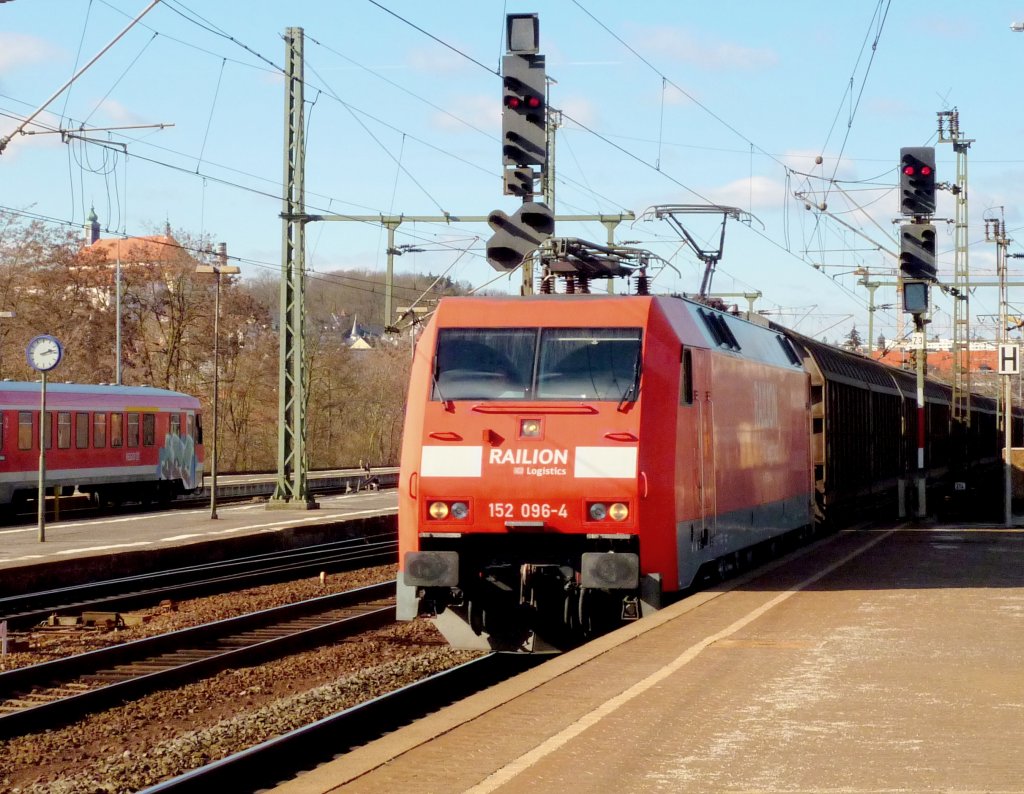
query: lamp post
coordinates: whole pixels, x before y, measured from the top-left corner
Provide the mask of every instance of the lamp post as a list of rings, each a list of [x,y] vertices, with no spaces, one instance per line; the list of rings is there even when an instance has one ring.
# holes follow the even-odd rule
[[[217,519],[216,489],[217,485],[217,458],[219,450],[218,421],[219,379],[219,328],[221,276],[239,274],[241,269],[237,266],[224,264],[226,257],[226,247],[222,242],[218,247],[218,259],[221,264],[213,265],[197,265],[196,273],[211,273],[216,275],[214,334],[214,387],[212,405],[213,416],[212,433],[213,439],[210,470],[211,474],[210,503],[211,510],[210,519]]]
[[[40,408],[38,428],[39,458],[37,499],[38,505],[38,542],[45,542],[46,445],[47,429],[51,427],[46,410],[46,395],[47,373],[59,364],[63,355],[63,347],[55,337],[44,334],[31,339],[26,349],[26,357],[29,365],[41,375]]]

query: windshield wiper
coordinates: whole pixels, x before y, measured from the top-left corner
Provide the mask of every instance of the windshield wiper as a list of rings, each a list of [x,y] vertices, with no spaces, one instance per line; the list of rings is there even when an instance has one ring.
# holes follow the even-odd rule
[[[444,403],[445,410],[453,410],[454,406],[453,402],[445,397],[440,386],[439,377],[439,365],[435,357],[434,365],[432,368],[432,383],[435,395]]]
[[[622,411],[624,406],[628,402],[635,402],[639,396],[641,369],[641,357],[639,349],[635,363],[632,382],[621,398],[617,407],[617,411]]]

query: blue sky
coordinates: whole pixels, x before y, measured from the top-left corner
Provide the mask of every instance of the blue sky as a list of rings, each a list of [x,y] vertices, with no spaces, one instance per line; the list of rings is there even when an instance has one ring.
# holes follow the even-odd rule
[[[558,213],[640,213],[654,204],[724,203],[754,214],[756,221],[729,223],[714,292],[763,292],[757,307],[805,333],[841,338],[853,323],[867,334],[867,294],[853,271],[866,267],[874,280],[893,281],[894,261],[877,244],[893,249],[898,148],[935,143],[936,111],[958,108],[962,133],[975,140],[969,151],[971,268],[980,280],[994,275],[994,245],[984,242],[983,212],[1003,206],[1009,234],[1024,237],[1018,187],[1024,180],[1024,112],[1018,77],[1024,68],[1024,33],[1011,33],[1010,23],[1024,18],[1024,3],[887,0],[744,2],[541,0],[524,5],[489,0],[292,2],[164,0],[38,118],[51,129],[170,123],[174,127],[91,133],[88,137],[125,144],[126,153],[53,135],[16,136],[0,158],[0,205],[79,225],[94,205],[108,234],[152,234],[165,224],[226,241],[248,277],[280,268],[283,95],[284,29],[304,27],[308,108],[307,197],[310,212],[424,215],[485,215],[494,208],[514,212],[517,200],[501,196],[499,65],[506,12],[538,12],[554,107],[565,112],[556,147]],[[11,0],[0,5],[0,134],[35,109],[149,3],[145,0]],[[519,275],[501,276],[484,259],[487,224],[405,223],[398,229],[396,241],[425,250],[398,258],[397,270],[438,273],[496,290],[519,291]],[[386,235],[377,223],[322,223],[308,228],[310,271],[385,266]],[[621,225],[618,240],[635,240],[671,262],[654,280],[657,290],[696,292],[702,268],[666,221]],[[971,300],[981,333],[993,334],[997,291],[980,287]],[[564,223],[556,233],[604,242],[603,225]],[[939,223],[940,274],[952,272],[952,227]],[[933,333],[949,336],[951,300],[937,294]],[[692,216],[687,227],[708,246],[717,241],[717,222]],[[890,308],[875,312],[875,335],[897,336],[897,312]],[[956,162],[950,144],[938,144],[938,179],[953,180]],[[807,210],[795,190],[825,204],[839,220]],[[896,304],[895,288],[883,285],[875,295],[879,304]],[[950,196],[940,192],[938,217],[952,217]]]

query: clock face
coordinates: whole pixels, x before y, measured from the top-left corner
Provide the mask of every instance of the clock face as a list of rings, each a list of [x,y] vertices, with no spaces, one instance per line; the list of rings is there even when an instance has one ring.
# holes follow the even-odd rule
[[[62,355],[62,349],[58,340],[52,336],[44,335],[35,338],[30,341],[27,350],[28,363],[35,369],[39,371],[47,371],[53,369],[60,362]]]

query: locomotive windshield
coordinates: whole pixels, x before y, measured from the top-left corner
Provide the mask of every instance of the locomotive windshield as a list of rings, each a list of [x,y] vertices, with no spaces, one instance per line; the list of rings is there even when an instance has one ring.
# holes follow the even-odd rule
[[[622,401],[636,399],[640,371],[641,330],[637,328],[555,328],[477,329],[449,328],[439,330],[434,367],[433,399],[518,400],[571,400]]]

